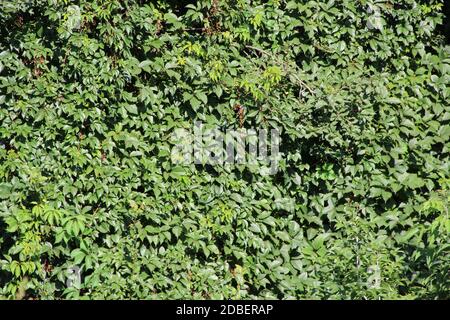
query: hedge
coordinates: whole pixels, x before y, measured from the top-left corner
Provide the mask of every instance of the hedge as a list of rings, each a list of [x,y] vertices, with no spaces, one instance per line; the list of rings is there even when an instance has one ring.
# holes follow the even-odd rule
[[[111,0],[1,0],[0,9],[0,298],[12,299],[449,299],[449,279],[450,125],[449,91],[450,51],[445,33],[444,1],[260,0],[165,1]],[[174,147],[171,135],[176,128],[192,129],[196,121],[226,130],[277,128],[280,132],[280,157],[276,174],[262,174],[257,165],[240,164],[218,165],[174,162],[170,155]],[[78,275],[72,282],[68,272]]]

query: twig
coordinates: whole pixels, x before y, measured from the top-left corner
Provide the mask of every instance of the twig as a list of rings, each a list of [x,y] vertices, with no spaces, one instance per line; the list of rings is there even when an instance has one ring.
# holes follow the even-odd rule
[[[263,49],[249,45],[245,45],[246,48],[254,50],[271,57],[275,60],[277,60],[285,67],[285,71],[287,69],[286,66],[286,64],[273,54]],[[302,86],[308,90],[311,94],[314,94],[314,92],[304,81],[299,78],[297,74],[293,73],[292,74],[292,75],[300,84]]]

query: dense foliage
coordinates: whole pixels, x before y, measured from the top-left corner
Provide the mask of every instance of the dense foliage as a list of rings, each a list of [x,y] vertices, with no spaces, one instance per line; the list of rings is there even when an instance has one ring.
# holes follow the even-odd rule
[[[449,91],[450,49],[444,36],[444,1],[262,0],[141,1],[135,0],[0,0],[0,298],[79,298],[203,298],[440,299],[449,298],[449,278],[450,124]],[[276,175],[264,175],[252,166],[179,165],[172,162],[170,134],[175,128],[191,128],[195,120],[226,128],[280,128],[282,158]],[[82,283],[66,286],[67,269],[79,265]],[[242,105],[242,112],[237,118],[235,104]]]

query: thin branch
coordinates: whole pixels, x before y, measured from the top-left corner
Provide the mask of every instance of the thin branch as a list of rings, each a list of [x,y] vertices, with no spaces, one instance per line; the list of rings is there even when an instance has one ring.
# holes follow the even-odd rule
[[[256,51],[260,53],[271,57],[275,60],[279,60],[277,61],[282,64],[286,71],[286,64],[273,54],[263,49],[249,45],[246,45],[245,47]],[[299,78],[297,74],[293,73],[290,74],[298,81],[300,85],[307,89],[311,94],[314,94],[314,92],[304,81]]]

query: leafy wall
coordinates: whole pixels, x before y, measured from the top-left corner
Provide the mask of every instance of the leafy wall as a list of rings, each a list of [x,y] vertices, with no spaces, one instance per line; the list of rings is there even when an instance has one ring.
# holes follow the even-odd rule
[[[1,0],[0,11],[0,298],[67,298],[319,298],[323,299],[376,298],[449,299],[449,162],[450,120],[449,95],[450,46],[446,45],[444,1],[356,1],[348,0],[310,1],[302,0],[236,1]],[[282,158],[277,175],[262,175],[251,166],[174,165],[170,156],[172,145],[169,137],[174,128],[190,128],[197,119],[211,126],[280,129]],[[80,266],[81,283],[67,287],[67,269]],[[236,115],[236,105],[243,106]]]

